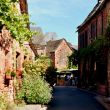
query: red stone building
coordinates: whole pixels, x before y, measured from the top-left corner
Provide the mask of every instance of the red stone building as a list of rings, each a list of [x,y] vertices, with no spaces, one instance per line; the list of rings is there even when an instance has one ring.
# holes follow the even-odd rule
[[[53,66],[58,69],[63,69],[68,67],[68,56],[70,56],[71,55],[73,51],[68,42],[64,39],[60,39],[60,40],[51,41],[47,42],[46,52],[47,56],[49,56],[52,60]]]
[[[30,45],[33,51],[36,56],[46,56],[46,45],[35,44],[31,43]]]
[[[102,94],[110,94],[110,52],[108,48],[102,48],[100,56],[98,57],[98,61],[96,60],[97,58],[93,58],[92,56],[87,59],[88,58],[84,58],[80,59],[79,65],[79,69],[80,75],[81,85],[92,86],[97,86],[97,91],[101,93]],[[108,18],[110,14],[110,0],[98,0],[98,2],[91,12],[90,13],[85,20],[78,28],[78,48],[80,49],[85,48],[98,38],[98,37],[102,35],[103,36],[105,35],[108,23]],[[83,83],[82,85],[82,81],[83,79]]]
[[[9,30],[7,30],[6,26],[0,26],[0,93],[7,93],[9,97],[9,100],[12,101],[13,101],[14,95],[14,79],[11,77],[7,77],[6,72],[13,71],[16,73],[17,78],[20,83],[21,81],[22,73],[23,69],[23,65],[22,65],[25,59],[26,60],[32,60],[34,58],[34,54],[30,47],[28,42],[25,42],[24,45],[24,49],[25,47],[27,51],[25,52],[24,50],[15,39],[12,38]],[[26,12],[27,14],[27,4],[26,0],[20,0],[19,4],[17,6],[21,13],[22,13]]]
[[[53,66],[58,69],[66,69],[68,66],[68,56],[70,56],[71,55],[73,51],[71,46],[69,44],[65,39],[59,39],[61,40],[49,41],[47,42],[46,51],[46,55],[49,56],[52,61]]]
[[[32,48],[36,56],[48,56],[51,60],[54,67],[58,69],[64,69],[64,68],[66,69],[68,65],[68,56],[70,56],[74,50],[72,46],[71,44],[70,46],[70,42],[69,44],[65,39],[61,39],[59,40],[55,40],[51,41],[51,40],[47,42],[47,44],[45,45],[31,44],[31,48]]]

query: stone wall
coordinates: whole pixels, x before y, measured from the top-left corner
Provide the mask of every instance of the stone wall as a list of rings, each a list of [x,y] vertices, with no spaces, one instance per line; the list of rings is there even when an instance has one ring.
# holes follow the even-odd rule
[[[84,25],[81,26],[78,31],[78,45],[79,43],[78,48],[81,49],[79,48],[84,48],[92,42],[98,37],[103,36],[105,33],[107,28],[108,18],[110,11],[110,1],[107,1],[103,7],[104,8],[100,7],[102,8],[94,14],[91,18],[90,20],[88,17],[89,21],[85,22]],[[110,66],[109,62],[110,58],[109,56],[110,52],[109,50],[108,54],[109,52],[108,57],[108,64],[107,68],[108,68],[107,72],[108,74],[107,81],[109,84],[109,90],[110,88]],[[79,69],[81,73],[82,71],[83,66],[83,62],[80,62],[79,65]],[[99,85],[102,91],[106,91],[106,80],[105,83],[102,88],[100,85],[99,83]],[[92,25],[94,29],[93,33],[92,31]],[[88,68],[90,67],[86,66],[86,70],[88,70]],[[87,45],[85,45],[86,43],[87,40]],[[82,73],[79,74],[82,76]],[[104,68],[99,68],[102,69]],[[95,10],[94,11],[95,13]],[[97,70],[97,67],[96,68]]]
[[[25,46],[26,49],[27,47],[27,52],[25,53],[23,49],[23,48],[20,47],[19,43],[10,36],[10,32],[7,30],[5,26],[3,26],[2,30],[1,28],[0,39],[0,93],[7,93],[8,96],[10,101],[13,101],[14,91],[14,85],[13,87],[14,80],[13,78],[9,79],[6,78],[6,74],[5,74],[8,70],[13,71],[17,72],[16,73],[17,79],[21,81],[21,79],[23,68],[24,56],[28,57],[27,58],[27,60],[32,60],[34,56],[33,55],[32,50],[31,50],[29,45]]]
[[[65,40],[63,40],[58,47],[55,52],[55,67],[59,69],[62,69],[67,68],[68,64],[68,55],[69,57],[72,53],[72,51]]]

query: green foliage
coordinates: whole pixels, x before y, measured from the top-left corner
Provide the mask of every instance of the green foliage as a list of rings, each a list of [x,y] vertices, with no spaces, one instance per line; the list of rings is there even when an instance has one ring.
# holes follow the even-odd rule
[[[11,70],[9,69],[4,73],[7,75],[11,75]]]
[[[47,69],[50,65],[51,63],[49,58],[45,57],[40,57],[38,58],[34,61],[28,61],[24,62],[24,64],[25,70],[27,74],[35,74],[43,76],[45,76],[45,73]]]
[[[79,49],[81,50],[76,51],[70,56],[68,57],[69,61],[68,66],[70,68],[75,68],[76,70],[78,62],[83,58],[83,59],[87,59],[91,57],[93,57],[98,58],[101,51],[103,47],[105,47],[109,46],[109,40],[104,36],[98,36],[100,37],[96,37],[98,38],[91,43],[91,44],[84,48]]]
[[[75,69],[78,63],[78,51],[76,49],[68,58],[68,68],[74,68],[75,66]]]
[[[24,68],[23,79],[22,86],[21,90],[18,90],[17,93],[17,99],[20,100],[25,100],[26,103],[33,104],[46,104],[50,101],[52,96],[51,93],[52,90],[50,86],[49,88],[49,84],[44,80],[44,77],[46,73],[46,69],[47,69],[50,62],[49,62],[50,60],[46,58],[42,57],[44,58],[39,57],[41,58],[35,59],[37,60],[32,62],[28,61],[24,63]]]
[[[18,91],[17,98],[17,99],[21,100],[25,100],[26,103],[31,104],[46,104],[50,101],[52,96],[51,94],[51,90],[52,90],[49,86],[48,84],[42,77],[35,74],[31,75],[32,74],[27,74],[25,71],[24,73],[22,87],[20,91]]]
[[[46,81],[52,86],[56,83],[57,75],[57,71],[56,73],[57,69],[52,66],[51,66],[47,68],[46,73]]]
[[[18,0],[1,0],[0,3],[0,25],[6,25],[7,29],[10,30],[11,33],[13,38],[14,38],[18,41],[19,41],[20,44],[23,44],[23,42],[29,40],[33,34],[33,32],[28,29],[28,25],[26,24],[30,24],[28,15],[26,14],[20,14],[18,9],[17,8],[17,4],[19,3]]]
[[[15,72],[10,70],[9,68],[5,73],[7,75],[11,75],[9,76],[15,77],[16,75],[16,73]]]
[[[78,63],[77,65],[74,65],[70,68],[77,69],[78,69]]]
[[[15,77],[16,76],[16,72],[12,71],[11,74],[12,77]]]
[[[9,102],[9,100],[7,100],[8,98],[7,94],[3,93],[1,94],[0,95],[0,110],[14,110],[15,105],[14,104]]]
[[[80,49],[79,52],[79,57],[88,57],[92,55],[93,55],[97,56],[100,52],[103,47],[107,47],[105,48],[110,47],[110,36],[109,38],[110,34],[110,14],[108,18],[108,23],[106,31],[104,35],[96,37],[98,38],[96,39],[89,45],[85,48]]]
[[[97,56],[101,49],[103,47],[108,45],[108,41],[106,37],[101,36],[99,37],[95,40],[89,45],[85,48],[81,48],[79,51],[79,56],[77,57],[84,58],[87,57],[85,58],[92,56],[92,55]]]
[[[3,94],[1,94],[0,97],[0,109],[2,110],[6,110],[8,106],[7,97],[6,99],[7,96]]]

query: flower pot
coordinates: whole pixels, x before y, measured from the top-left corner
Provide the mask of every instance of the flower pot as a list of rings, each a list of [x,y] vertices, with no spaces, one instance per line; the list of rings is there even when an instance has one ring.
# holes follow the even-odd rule
[[[16,70],[17,76],[21,76],[22,75],[22,71],[21,70],[17,70],[17,72]]]
[[[11,80],[12,79],[11,75],[6,75],[6,77],[5,75],[6,79]]]
[[[5,49],[5,54],[6,54],[10,51],[10,47],[8,46],[6,46]]]

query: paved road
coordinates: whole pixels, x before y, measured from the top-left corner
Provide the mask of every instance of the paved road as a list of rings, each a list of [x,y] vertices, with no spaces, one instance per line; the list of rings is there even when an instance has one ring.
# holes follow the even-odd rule
[[[96,101],[94,97],[96,96],[93,94],[88,93],[84,91],[82,91],[76,88],[70,87],[55,87],[55,90],[53,94],[53,99],[50,104],[50,108],[49,106],[48,110],[105,110],[102,105],[101,105]]]

